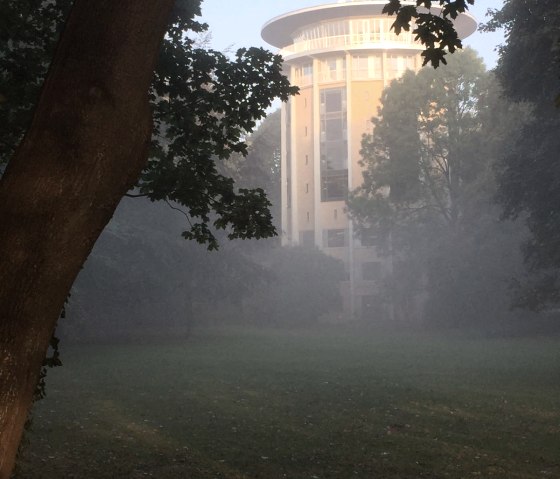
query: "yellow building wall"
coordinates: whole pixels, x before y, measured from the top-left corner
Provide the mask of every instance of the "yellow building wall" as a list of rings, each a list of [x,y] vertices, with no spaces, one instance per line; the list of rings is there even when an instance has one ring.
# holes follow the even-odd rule
[[[321,224],[324,229],[343,229],[348,227],[348,221],[345,212],[345,201],[330,201],[328,202],[322,202],[320,208],[320,216]]]
[[[359,152],[361,148],[362,137],[364,133],[371,133],[374,129],[371,121],[372,117],[377,116],[377,112],[380,105],[380,99],[384,86],[382,80],[372,80],[356,81],[356,80],[351,83],[350,113],[351,135],[350,139],[354,158],[353,159],[352,184],[354,188],[362,183],[362,168],[357,164],[361,159]]]
[[[314,229],[314,170],[313,163],[314,153],[313,140],[314,136],[313,125],[313,88],[311,86],[300,89],[300,94],[292,99],[295,110],[296,125],[294,130],[296,145],[296,151],[291,160],[296,162],[296,166],[298,173],[298,179],[297,183],[299,208],[298,213],[298,229],[301,231]]]

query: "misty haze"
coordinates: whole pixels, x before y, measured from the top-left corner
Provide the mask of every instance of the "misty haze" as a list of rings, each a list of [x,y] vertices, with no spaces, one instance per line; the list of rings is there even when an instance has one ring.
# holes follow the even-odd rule
[[[0,13],[0,186],[0,322],[0,479],[60,478],[327,479],[517,479],[560,478],[560,162],[560,66],[558,54],[560,3],[538,0],[468,1],[400,2],[384,0],[288,1],[284,11],[276,4],[264,23],[251,26],[269,47],[213,49],[212,14],[206,19],[199,0],[98,0],[4,1]],[[485,18],[475,18],[471,9],[496,3]],[[230,28],[231,46],[243,37],[242,24]],[[498,34],[500,46],[470,47]]]

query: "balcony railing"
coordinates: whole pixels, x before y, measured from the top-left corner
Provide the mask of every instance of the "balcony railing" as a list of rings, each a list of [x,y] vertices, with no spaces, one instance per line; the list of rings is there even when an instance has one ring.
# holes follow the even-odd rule
[[[400,46],[404,45],[411,46],[417,45],[411,32],[402,31],[400,35],[390,32],[365,33],[361,34],[351,34],[325,37],[300,41],[284,48],[280,53],[285,56],[292,55],[309,51],[348,48],[355,48],[375,44],[381,44],[392,43],[396,46]]]

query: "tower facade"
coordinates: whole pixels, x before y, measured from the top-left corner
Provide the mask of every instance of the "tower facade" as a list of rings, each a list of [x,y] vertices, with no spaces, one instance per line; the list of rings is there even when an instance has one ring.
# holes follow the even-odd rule
[[[347,216],[345,204],[348,193],[362,183],[362,169],[359,163],[362,134],[372,131],[371,118],[377,113],[383,89],[394,79],[400,77],[408,69],[416,71],[421,67],[420,46],[409,31],[397,36],[390,28],[394,20],[381,12],[388,0],[343,1],[293,11],[270,20],[262,29],[263,39],[280,50],[285,62],[285,70],[292,83],[300,88],[300,93],[282,106],[282,162],[281,166],[282,196],[282,244],[288,245],[316,246],[327,254],[344,261],[347,276],[341,287],[345,310],[352,315],[367,317],[392,314],[387,308],[379,306],[375,293],[379,280],[391,266],[390,262],[378,256],[374,245],[355,237],[353,224]],[[472,16],[463,13],[456,21],[456,28],[462,39],[476,30],[476,22]]]

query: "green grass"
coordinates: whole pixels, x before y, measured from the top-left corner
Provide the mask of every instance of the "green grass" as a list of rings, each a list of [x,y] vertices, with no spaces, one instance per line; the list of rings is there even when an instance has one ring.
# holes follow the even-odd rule
[[[64,367],[49,372],[47,398],[36,407],[30,442],[21,462],[19,478],[290,478],[350,479],[483,478],[526,479],[560,477],[560,339],[472,339],[392,333],[346,327],[329,327],[321,330],[296,332],[232,330],[201,334],[186,343],[138,345],[87,346],[63,351]]]

